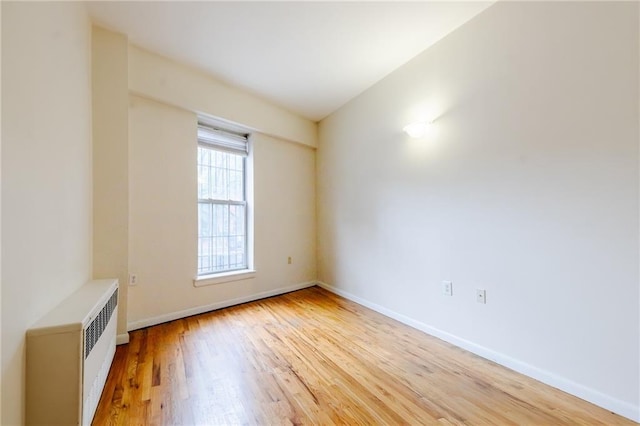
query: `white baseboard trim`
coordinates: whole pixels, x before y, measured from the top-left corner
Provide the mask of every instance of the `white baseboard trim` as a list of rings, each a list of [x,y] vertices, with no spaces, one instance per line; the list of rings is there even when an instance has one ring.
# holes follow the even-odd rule
[[[118,334],[116,338],[116,345],[120,345],[129,343],[129,334],[127,333],[123,333],[125,334]]]
[[[129,322],[127,328],[130,331],[151,326],[178,319],[228,307],[257,300],[279,295],[306,288],[316,285],[316,281],[312,281],[288,286],[253,294],[233,299],[227,300],[174,312],[169,313],[141,320]]]
[[[587,401],[634,421],[640,422],[640,407],[612,397],[603,393],[531,365],[474,343],[428,325],[347,292],[323,282],[318,281],[317,285],[329,291],[380,313],[419,330],[494,362]]]

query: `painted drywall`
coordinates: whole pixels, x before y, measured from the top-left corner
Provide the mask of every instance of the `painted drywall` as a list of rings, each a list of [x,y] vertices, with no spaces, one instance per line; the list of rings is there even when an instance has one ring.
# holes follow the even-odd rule
[[[198,71],[130,45],[126,59],[122,56],[127,37],[99,28],[94,28],[94,179],[95,276],[117,276],[125,286],[129,273],[138,275],[138,286],[127,288],[127,308],[120,311],[130,329],[306,285],[315,280],[315,162],[316,124],[239,90],[225,85]],[[269,146],[282,157],[266,152],[256,157],[256,174],[265,161],[274,161],[274,165],[262,166],[265,172],[256,178],[256,215],[255,264],[261,266],[255,278],[239,282],[195,288],[192,281],[196,272],[196,231],[195,166],[197,113],[201,113],[251,130],[257,154],[263,146]],[[279,232],[277,249],[265,245],[262,235],[271,230]],[[127,91],[128,117],[122,115],[123,93]],[[281,171],[285,177],[283,183],[273,176]],[[295,258],[291,265],[285,264],[288,256]],[[261,196],[269,200],[260,208]],[[271,208],[271,202],[279,202],[279,208]],[[269,181],[288,189],[274,188]],[[277,255],[277,266],[270,265]]]
[[[256,252],[255,267],[263,282],[261,289],[272,287],[278,283],[282,286],[313,281],[317,278],[316,261],[315,150],[302,145],[284,141],[262,134],[253,134],[252,141],[254,172],[255,252]],[[292,264],[287,264],[288,256],[292,256]]]
[[[0,330],[2,330],[2,284],[1,286],[2,278],[2,270],[1,266],[2,264],[2,247],[1,243],[2,239],[2,231],[1,233],[2,225],[1,215],[2,209],[2,198],[0,195]],[[0,53],[0,100],[2,99],[2,56]],[[2,418],[2,381],[0,376],[0,422]],[[1,147],[2,145],[2,136],[0,133],[0,175],[1,177],[2,151]],[[0,129],[2,129],[2,103],[0,102]],[[0,4],[0,25],[2,21],[2,7]],[[0,48],[2,45],[2,32],[0,26]],[[2,353],[2,340],[0,337],[0,358]],[[0,194],[2,193],[1,188],[1,178],[0,181]]]
[[[130,271],[138,276],[138,285],[129,288],[128,320],[131,328],[157,323],[210,307],[221,306],[230,301],[246,300],[252,296],[268,294],[279,289],[304,285],[315,280],[315,150],[306,146],[256,134],[252,136],[252,161],[254,165],[254,180],[255,278],[195,288],[193,284],[197,263],[196,135],[197,115],[193,112],[141,97],[131,95],[129,124],[130,128]],[[293,258],[293,264],[286,263],[289,256]]]
[[[311,121],[265,101],[258,97],[237,88],[225,84],[204,73],[132,45],[130,49],[129,64],[130,77],[129,84],[132,93],[180,107],[187,110],[200,112],[283,139],[301,143],[313,147],[317,146],[317,125]]]
[[[71,2],[61,3],[2,2],[2,306],[2,412],[2,425],[20,425],[24,419],[24,334],[30,325],[91,278],[92,215],[91,160],[91,27],[83,4]]]
[[[93,26],[92,31],[92,65],[93,151],[93,275],[95,279],[108,278],[118,278],[120,284],[118,305],[118,335],[121,342],[128,342],[127,329],[128,260],[129,230],[129,177],[128,110],[129,104],[128,81],[128,41],[126,36]]]
[[[456,340],[512,360],[537,376],[636,420],[640,418],[638,224],[638,72],[638,3],[581,2],[501,2],[494,5],[321,122],[318,154],[319,278],[333,288]],[[411,141],[400,129],[416,119],[435,120],[428,136]],[[453,281],[453,297],[442,295],[441,281]],[[476,304],[476,288],[487,290],[487,304]]]

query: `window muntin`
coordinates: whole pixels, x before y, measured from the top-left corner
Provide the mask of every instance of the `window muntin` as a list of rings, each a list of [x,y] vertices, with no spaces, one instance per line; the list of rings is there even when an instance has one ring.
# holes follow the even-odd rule
[[[199,126],[198,133],[198,159],[197,164],[198,174],[198,276],[201,276],[248,269],[248,251],[246,181],[246,158],[247,142],[244,136],[244,145],[239,145],[240,136],[232,134],[230,138],[225,138],[223,142],[231,141],[238,146],[229,146],[229,143],[216,144],[215,141],[227,135],[217,130],[207,133],[208,128]]]

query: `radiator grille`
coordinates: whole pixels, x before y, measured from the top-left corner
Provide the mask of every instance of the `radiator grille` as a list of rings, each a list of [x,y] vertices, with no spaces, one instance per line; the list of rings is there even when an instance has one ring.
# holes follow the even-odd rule
[[[116,309],[118,300],[118,290],[117,288],[99,313],[85,330],[85,359],[88,357],[91,351],[101,336],[110,320],[114,310]]]

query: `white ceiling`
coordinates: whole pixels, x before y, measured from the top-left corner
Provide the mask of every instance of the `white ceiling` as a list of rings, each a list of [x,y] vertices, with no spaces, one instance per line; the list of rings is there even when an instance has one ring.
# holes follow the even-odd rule
[[[95,23],[128,35],[131,43],[203,70],[223,81],[246,90],[314,121],[322,119],[490,5],[494,1],[356,2],[187,2],[183,1],[97,2],[88,2],[88,10]]]

